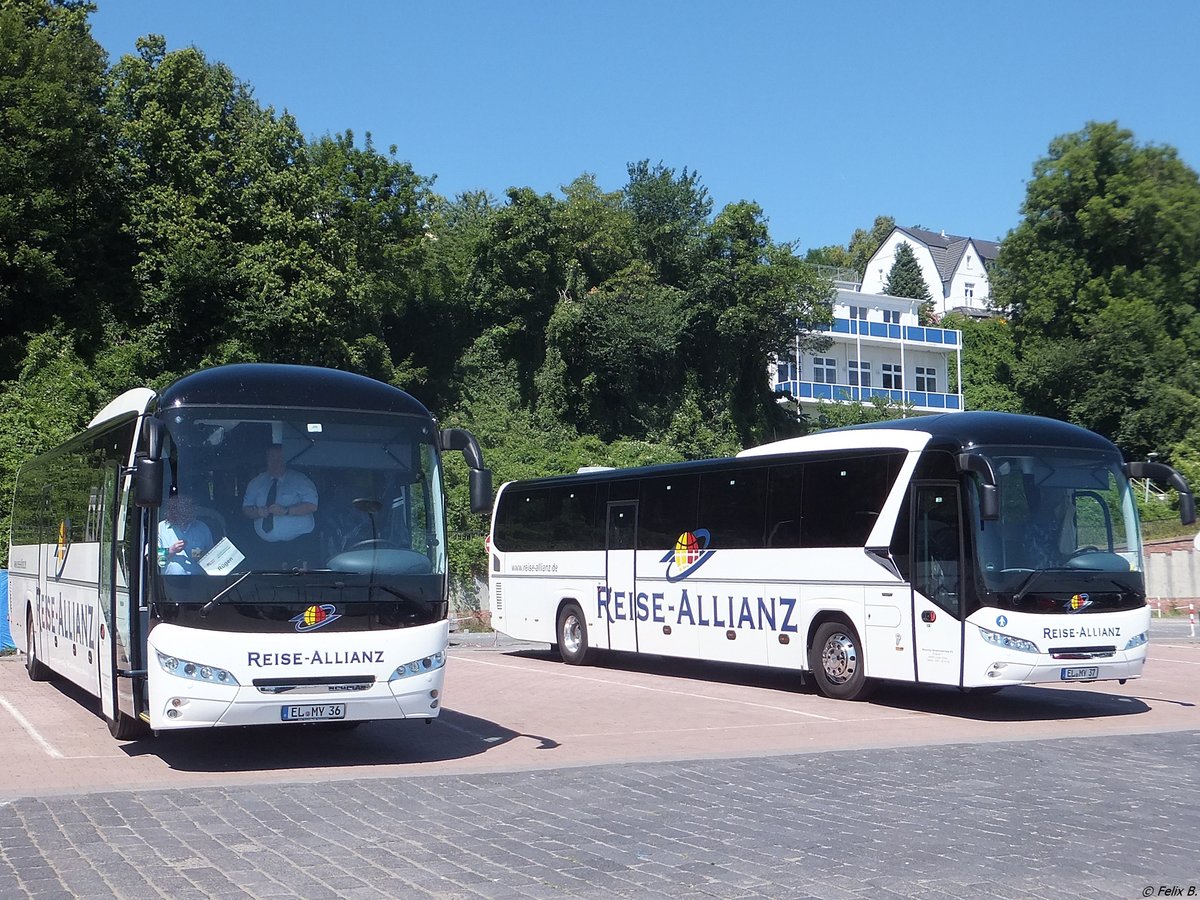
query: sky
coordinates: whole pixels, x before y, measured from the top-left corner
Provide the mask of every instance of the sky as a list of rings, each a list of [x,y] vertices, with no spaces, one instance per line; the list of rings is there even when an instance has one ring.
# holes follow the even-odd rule
[[[352,131],[360,142],[369,131],[378,150],[395,149],[445,197],[480,189],[499,197],[514,185],[554,194],[583,173],[592,173],[603,190],[617,191],[627,183],[627,164],[642,160],[697,172],[716,209],[746,199],[762,206],[773,240],[808,247],[847,243],[856,228],[869,228],[878,215],[952,234],[997,240],[1018,224],[1026,183],[1054,137],[1080,130],[1088,121],[1117,121],[1143,143],[1171,145],[1193,169],[1200,168],[1200,4],[1185,0],[1002,0],[937,3],[711,0],[564,0],[485,2],[370,0],[97,0],[92,31],[114,64],[143,34],[162,34],[169,50],[195,46],[250,86],[259,103],[290,112],[308,137]]]

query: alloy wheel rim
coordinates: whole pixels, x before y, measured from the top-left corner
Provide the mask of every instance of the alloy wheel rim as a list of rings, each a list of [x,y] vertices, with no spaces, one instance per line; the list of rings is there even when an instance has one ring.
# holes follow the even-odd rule
[[[582,627],[580,621],[574,614],[570,614],[564,622],[563,637],[563,643],[568,652],[573,655],[579,652],[582,645]]]
[[[857,651],[853,641],[844,633],[839,632],[830,636],[823,649],[822,656],[822,664],[825,675],[830,682],[839,685],[844,684],[854,677],[858,667]]]

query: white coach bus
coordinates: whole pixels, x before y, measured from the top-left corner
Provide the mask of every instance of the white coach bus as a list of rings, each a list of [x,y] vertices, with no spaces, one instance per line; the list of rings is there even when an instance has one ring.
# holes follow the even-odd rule
[[[846,699],[864,698],[877,679],[996,690],[1007,685],[1133,679],[1142,673],[1150,617],[1145,595],[1139,521],[1128,478],[1151,477],[1168,481],[1179,493],[1182,520],[1194,520],[1194,500],[1184,479],[1163,463],[1125,462],[1112,442],[1081,428],[1038,417],[979,412],[937,415],[834,430],[754,448],[730,458],[505,483],[496,498],[489,552],[491,602],[494,627],[512,637],[555,644],[565,662],[581,665],[603,649],[778,667],[811,673],[824,695]]]
[[[446,540],[441,450],[459,450],[469,465],[472,505],[480,512],[490,507],[490,477],[474,437],[458,428],[439,431],[431,414],[409,394],[363,376],[313,367],[249,364],[213,368],[184,377],[160,392],[136,388],[111,401],[80,436],[22,466],[16,481],[10,541],[10,627],[33,680],[57,673],[97,696],[113,736],[127,740],[146,730],[275,723],[436,717],[440,709],[448,631]]]

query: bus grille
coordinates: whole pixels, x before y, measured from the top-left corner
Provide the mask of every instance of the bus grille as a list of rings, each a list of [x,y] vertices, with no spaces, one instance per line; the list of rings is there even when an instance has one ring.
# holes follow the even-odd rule
[[[498,614],[503,612],[503,597],[502,584],[498,583],[495,586],[493,605],[493,612]]]
[[[1055,659],[1083,659],[1106,658],[1114,656],[1116,651],[1115,646],[1098,646],[1094,647],[1060,648],[1050,648],[1050,655]]]
[[[305,693],[350,693],[368,690],[374,685],[376,679],[372,676],[334,676],[328,677],[284,678],[269,678],[255,679],[251,682],[263,694],[279,694],[294,691],[301,691]]]

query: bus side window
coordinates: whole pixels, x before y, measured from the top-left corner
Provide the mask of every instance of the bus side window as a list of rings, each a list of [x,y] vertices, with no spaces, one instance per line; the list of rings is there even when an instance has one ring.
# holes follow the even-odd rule
[[[804,468],[802,463],[772,466],[769,475],[769,488],[767,496],[766,543],[769,548],[797,548],[802,546],[801,500]]]

